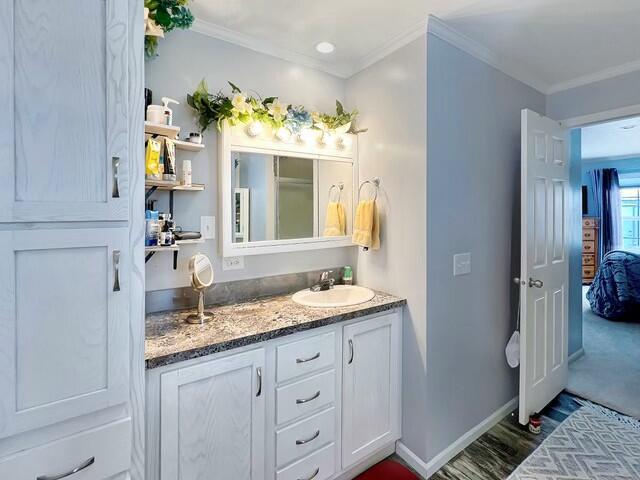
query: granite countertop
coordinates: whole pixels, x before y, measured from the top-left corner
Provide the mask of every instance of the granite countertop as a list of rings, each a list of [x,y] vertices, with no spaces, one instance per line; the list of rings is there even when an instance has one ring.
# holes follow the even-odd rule
[[[376,292],[375,297],[368,302],[353,306],[336,308],[315,308],[302,306],[293,302],[290,295],[262,298],[235,304],[207,307],[206,311],[213,313],[214,319],[205,325],[196,325],[185,323],[184,318],[196,309],[191,309],[154,313],[146,315],[145,363],[147,369],[158,367],[268,340],[302,331],[385,311],[405,305],[406,300],[381,292]]]

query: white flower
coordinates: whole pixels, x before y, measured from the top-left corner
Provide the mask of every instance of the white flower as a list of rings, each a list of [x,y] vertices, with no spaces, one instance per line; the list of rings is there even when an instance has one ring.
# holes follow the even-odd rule
[[[232,105],[239,114],[250,114],[253,112],[253,108],[251,106],[247,101],[247,95],[240,93],[236,93],[233,97],[232,101]]]
[[[270,102],[268,109],[269,113],[273,116],[275,120],[281,120],[287,113],[287,105],[283,104],[276,98],[271,104]]]

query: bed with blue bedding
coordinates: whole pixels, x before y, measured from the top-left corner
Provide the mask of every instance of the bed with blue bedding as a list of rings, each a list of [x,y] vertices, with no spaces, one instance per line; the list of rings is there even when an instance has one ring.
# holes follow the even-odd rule
[[[594,313],[609,320],[630,321],[640,321],[640,249],[613,250],[604,257],[593,281],[587,293],[587,298]]]

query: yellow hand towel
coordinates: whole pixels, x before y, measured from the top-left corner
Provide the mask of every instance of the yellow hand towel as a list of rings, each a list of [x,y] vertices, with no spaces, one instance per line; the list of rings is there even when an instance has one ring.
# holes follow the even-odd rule
[[[364,247],[366,249],[370,248],[376,250],[380,248],[379,229],[379,217],[377,207],[375,200],[364,200],[359,203],[356,210],[352,240],[354,244]]]
[[[342,236],[346,235],[346,213],[344,204],[337,202],[329,202],[327,206],[325,225],[323,236]]]

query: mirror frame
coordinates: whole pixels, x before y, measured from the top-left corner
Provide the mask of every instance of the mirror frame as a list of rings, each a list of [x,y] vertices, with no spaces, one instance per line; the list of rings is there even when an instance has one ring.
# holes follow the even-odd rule
[[[301,143],[292,135],[288,141],[278,140],[271,128],[265,125],[262,132],[254,137],[248,136],[246,125],[229,126],[226,122],[218,136],[218,185],[221,225],[221,253],[223,257],[232,257],[301,251],[353,246],[350,235],[337,237],[317,237],[297,239],[271,240],[242,243],[233,243],[232,232],[231,152],[263,153],[269,155],[292,156],[317,160],[339,161],[352,164],[353,178],[353,209],[357,203],[358,174],[357,135],[345,134],[349,141],[343,146],[321,144],[318,140],[320,135],[319,131],[308,143]]]

